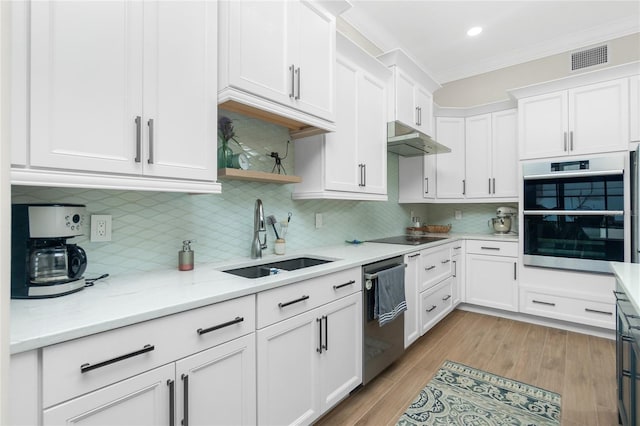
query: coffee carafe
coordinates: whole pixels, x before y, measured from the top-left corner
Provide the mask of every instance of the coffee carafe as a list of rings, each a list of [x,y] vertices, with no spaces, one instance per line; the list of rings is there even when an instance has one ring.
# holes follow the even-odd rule
[[[84,234],[83,226],[86,215],[85,205],[63,204],[13,204],[12,209],[12,253],[11,298],[43,298],[54,297],[72,293],[83,289],[85,285],[83,274],[87,265],[87,257],[85,251],[75,244],[67,243],[68,239]]]

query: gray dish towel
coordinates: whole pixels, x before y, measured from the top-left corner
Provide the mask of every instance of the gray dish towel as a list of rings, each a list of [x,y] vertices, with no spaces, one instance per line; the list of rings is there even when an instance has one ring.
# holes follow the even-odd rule
[[[404,279],[405,277],[405,266],[403,264],[378,272],[377,275],[377,283],[375,291],[374,318],[377,318],[381,327],[390,322],[400,315],[407,309],[406,305]]]

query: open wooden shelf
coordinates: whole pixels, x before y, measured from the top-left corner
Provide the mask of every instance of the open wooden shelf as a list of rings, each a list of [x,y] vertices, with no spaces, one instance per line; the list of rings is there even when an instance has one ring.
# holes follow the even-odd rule
[[[294,183],[298,183],[302,182],[302,178],[298,176],[284,175],[251,170],[247,170],[228,168],[218,169],[218,179],[252,181],[268,183],[278,183],[283,184]]]

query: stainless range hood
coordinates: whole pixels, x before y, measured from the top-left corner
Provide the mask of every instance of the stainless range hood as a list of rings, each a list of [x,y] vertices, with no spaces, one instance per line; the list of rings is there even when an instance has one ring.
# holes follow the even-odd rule
[[[388,136],[387,151],[395,153],[401,156],[410,157],[415,156],[428,155],[451,152],[450,148],[440,144],[428,135],[417,130],[399,121],[388,122],[387,128]]]

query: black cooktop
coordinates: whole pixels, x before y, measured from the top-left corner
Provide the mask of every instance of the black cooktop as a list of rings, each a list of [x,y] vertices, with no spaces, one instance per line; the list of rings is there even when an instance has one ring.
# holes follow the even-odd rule
[[[372,240],[368,240],[368,242],[383,243],[393,244],[412,245],[420,245],[442,240],[447,239],[447,237],[420,236],[402,235],[404,236],[400,236],[390,237]]]

